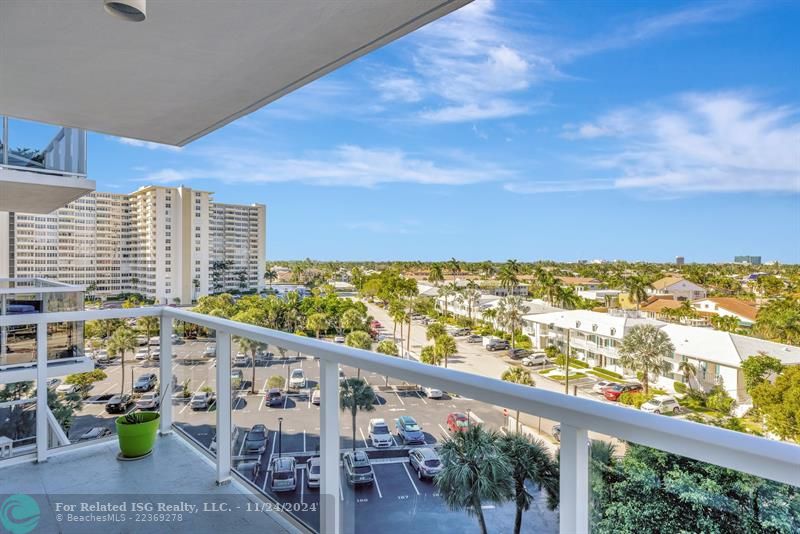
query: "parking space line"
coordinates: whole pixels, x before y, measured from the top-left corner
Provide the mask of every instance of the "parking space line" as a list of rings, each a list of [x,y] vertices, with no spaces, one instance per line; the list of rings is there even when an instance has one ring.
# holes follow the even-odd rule
[[[359,426],[359,433],[360,433],[365,446],[365,448],[369,448],[369,446],[366,439],[362,429]]]
[[[242,456],[243,448],[244,447],[247,436],[249,433],[249,431],[246,431],[243,437],[238,456]]]
[[[422,396],[419,392],[420,391],[415,391],[416,395],[423,401],[423,403],[427,405],[428,404],[427,402]]]
[[[444,428],[441,424],[438,424],[439,427],[443,432],[445,436],[450,436],[450,435],[449,431]]]
[[[373,480],[375,487],[377,490],[380,498],[382,499],[382,493],[377,478],[377,474],[375,469],[373,469]]]
[[[288,393],[285,397],[283,409],[286,410],[288,402],[288,397],[289,399]]]
[[[394,445],[394,446],[398,446],[398,444],[396,440],[395,439],[394,435],[390,433],[390,438],[391,438]]]
[[[205,383],[205,381],[204,379],[195,391],[195,393],[198,393]],[[189,407],[190,403],[187,403],[179,412],[179,414],[181,414]]]
[[[394,391],[397,397],[400,401],[403,406],[405,406],[405,402],[402,399],[397,391]]]
[[[300,495],[300,503],[303,504],[304,502],[304,485],[305,487],[304,478],[304,474],[305,470],[303,469],[298,469],[301,473]]]
[[[339,485],[340,497],[342,501],[344,501],[343,490],[342,491],[341,481]]]
[[[415,491],[419,497],[420,493],[418,489],[411,476],[407,466],[404,462],[403,467]]]

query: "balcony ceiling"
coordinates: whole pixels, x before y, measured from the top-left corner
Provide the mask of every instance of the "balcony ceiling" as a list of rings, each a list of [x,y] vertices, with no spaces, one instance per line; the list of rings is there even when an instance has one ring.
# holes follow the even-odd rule
[[[148,0],[146,21],[134,24],[106,14],[101,0],[74,0],[59,2],[33,2],[26,0],[3,0],[0,9],[0,114],[172,145],[184,145],[291,92],[337,68],[464,5],[472,0],[338,0],[246,1]]]

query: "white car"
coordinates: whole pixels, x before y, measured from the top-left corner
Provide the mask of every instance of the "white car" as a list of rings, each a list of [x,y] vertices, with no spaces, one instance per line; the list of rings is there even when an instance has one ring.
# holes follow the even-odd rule
[[[613,385],[617,383],[609,380],[602,380],[595,383],[592,387],[592,391],[599,394],[603,395],[603,389],[604,389]]]
[[[249,364],[250,360],[249,356],[243,352],[239,351],[236,355],[233,362],[233,366],[246,366]]]
[[[321,392],[319,389],[315,389],[312,393],[311,398],[311,403],[315,405],[320,405],[321,401]]]
[[[289,388],[306,388],[306,379],[303,370],[298,368],[291,371],[289,382]]]
[[[443,392],[438,389],[430,387],[423,387],[423,391],[428,398],[433,399],[441,399],[443,396]]]
[[[106,362],[110,359],[109,358],[108,352],[104,349],[100,349],[94,352],[94,359],[99,362]]]
[[[203,354],[206,357],[215,357],[216,355],[216,345],[213,343],[208,343],[205,347]]]
[[[65,395],[72,394],[77,392],[77,386],[73,384],[68,384],[64,383],[66,384],[61,384],[56,387],[56,393],[58,394]]]
[[[334,338],[334,342],[337,343],[345,343],[345,337],[343,336],[335,336]]]
[[[148,357],[148,350],[145,348],[141,348],[139,349],[138,349],[135,355],[135,359],[138,360],[146,360]]]
[[[151,393],[144,393],[136,402],[136,407],[140,410],[156,410],[159,408],[160,402],[158,393],[153,392]]]
[[[393,440],[389,428],[384,419],[380,418],[374,418],[369,421],[369,432],[368,436],[372,446],[376,448],[386,448],[393,445]]]
[[[540,365],[542,366],[548,363],[548,360],[545,353],[541,352],[537,352],[532,354],[529,356],[522,359],[521,362],[524,366],[531,366]]]
[[[671,396],[667,395],[659,395],[648,401],[641,406],[641,410],[650,413],[660,414],[669,413],[678,413],[681,408],[677,400]]]
[[[57,378],[51,378],[47,380],[47,386],[50,390],[51,389],[55,388],[61,384],[61,379]]]

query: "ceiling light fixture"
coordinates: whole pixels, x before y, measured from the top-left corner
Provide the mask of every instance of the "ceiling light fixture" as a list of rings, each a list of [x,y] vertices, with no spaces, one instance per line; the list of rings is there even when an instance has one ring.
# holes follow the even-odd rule
[[[104,8],[107,13],[127,21],[138,22],[144,21],[146,17],[146,0],[104,0]]]

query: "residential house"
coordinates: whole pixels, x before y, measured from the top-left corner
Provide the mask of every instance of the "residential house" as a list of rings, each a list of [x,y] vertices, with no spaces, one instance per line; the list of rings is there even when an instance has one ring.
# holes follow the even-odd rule
[[[737,318],[742,326],[747,327],[751,327],[755,323],[758,313],[758,309],[755,304],[739,299],[731,297],[710,297],[692,302],[692,307],[700,312],[723,316],[732,316]]]
[[[674,276],[668,276],[652,283],[652,289],[648,292],[653,295],[672,295],[678,300],[691,300],[704,299],[707,295],[707,290],[701,286],[680,277]]]

